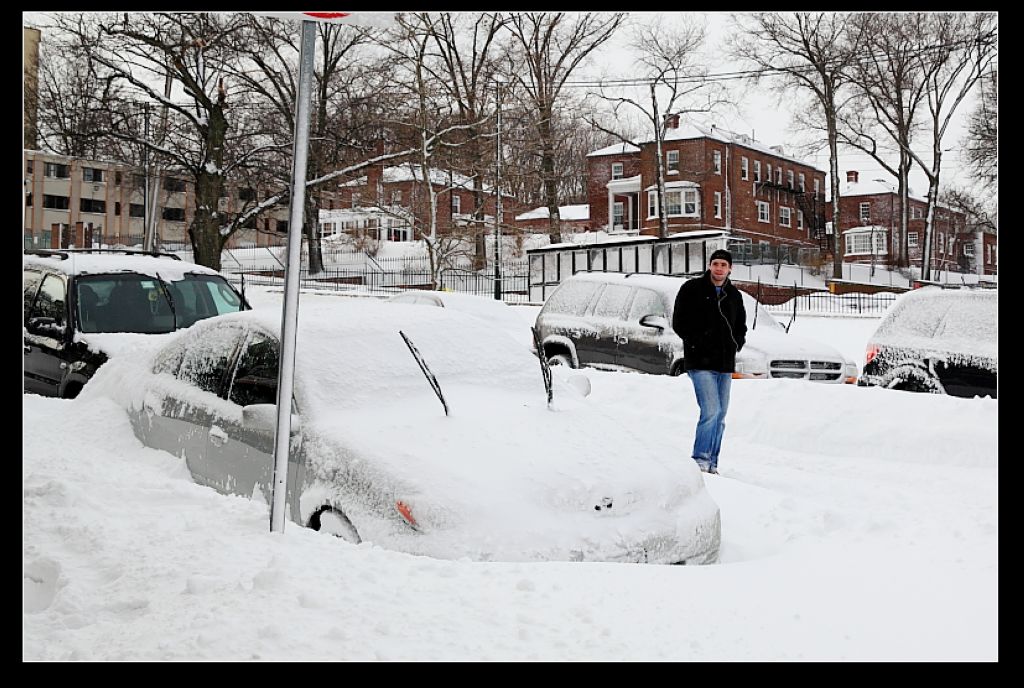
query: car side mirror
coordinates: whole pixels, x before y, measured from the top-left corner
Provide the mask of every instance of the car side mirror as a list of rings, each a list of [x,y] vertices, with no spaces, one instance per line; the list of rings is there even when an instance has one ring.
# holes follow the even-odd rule
[[[276,431],[277,423],[277,408],[276,404],[261,403],[242,407],[242,423],[245,428],[272,433]],[[293,413],[291,417],[291,432],[295,433],[301,429],[300,417]]]
[[[647,327],[651,327],[660,330],[668,329],[668,321],[664,316],[654,315],[644,315],[640,320],[640,325]]]
[[[26,329],[29,333],[41,336],[63,339],[67,331],[66,327],[58,323],[54,318],[48,317],[33,317],[29,319]]]

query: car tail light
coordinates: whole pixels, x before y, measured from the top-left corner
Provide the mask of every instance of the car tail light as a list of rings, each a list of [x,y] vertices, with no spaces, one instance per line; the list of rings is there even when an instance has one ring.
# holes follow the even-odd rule
[[[418,524],[415,518],[413,517],[411,509],[405,502],[400,500],[395,503],[396,509],[405,521],[414,528],[418,528]]]
[[[865,364],[869,363],[879,354],[880,349],[876,344],[869,343],[866,350]]]

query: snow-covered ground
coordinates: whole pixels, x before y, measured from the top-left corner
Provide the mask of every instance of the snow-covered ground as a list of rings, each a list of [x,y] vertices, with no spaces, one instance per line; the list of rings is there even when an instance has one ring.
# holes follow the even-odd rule
[[[388,551],[366,542],[357,546],[289,524],[283,535],[269,533],[266,505],[223,495],[191,482],[180,458],[140,446],[120,408],[106,398],[66,401],[23,396],[23,658],[33,660],[998,660],[998,402],[786,380],[735,382],[718,476],[703,476],[722,513],[721,562],[701,567],[590,563],[484,563],[436,560]],[[614,405],[621,426],[659,438],[665,452],[687,462],[698,409],[688,379],[589,370],[593,391],[587,403]],[[830,342],[859,364],[876,319],[798,318],[791,331]],[[281,294],[265,290],[251,299],[272,306]],[[515,307],[528,325],[536,309]]]

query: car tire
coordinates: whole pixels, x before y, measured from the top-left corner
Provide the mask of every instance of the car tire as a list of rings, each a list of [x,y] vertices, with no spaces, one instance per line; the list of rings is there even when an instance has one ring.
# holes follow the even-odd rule
[[[310,527],[319,532],[335,536],[353,544],[357,544],[362,541],[351,521],[340,511],[332,508],[327,508],[313,517]]]
[[[551,366],[559,365],[574,368],[572,358],[565,354],[555,354],[548,357],[548,365]]]
[[[890,389],[920,393],[944,394],[945,390],[939,380],[926,370],[918,366],[904,365],[893,370],[886,376],[887,382],[884,386]]]

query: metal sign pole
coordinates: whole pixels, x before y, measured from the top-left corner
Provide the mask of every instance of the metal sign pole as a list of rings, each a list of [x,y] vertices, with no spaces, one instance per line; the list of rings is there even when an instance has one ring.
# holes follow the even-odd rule
[[[274,445],[274,469],[273,498],[271,510],[271,532],[283,532],[285,523],[287,488],[288,461],[291,427],[291,404],[293,389],[300,271],[301,267],[301,245],[308,149],[310,107],[316,25],[315,21],[303,20],[301,28],[300,63],[295,122],[290,213],[281,336],[280,361],[277,394],[277,421]]]

